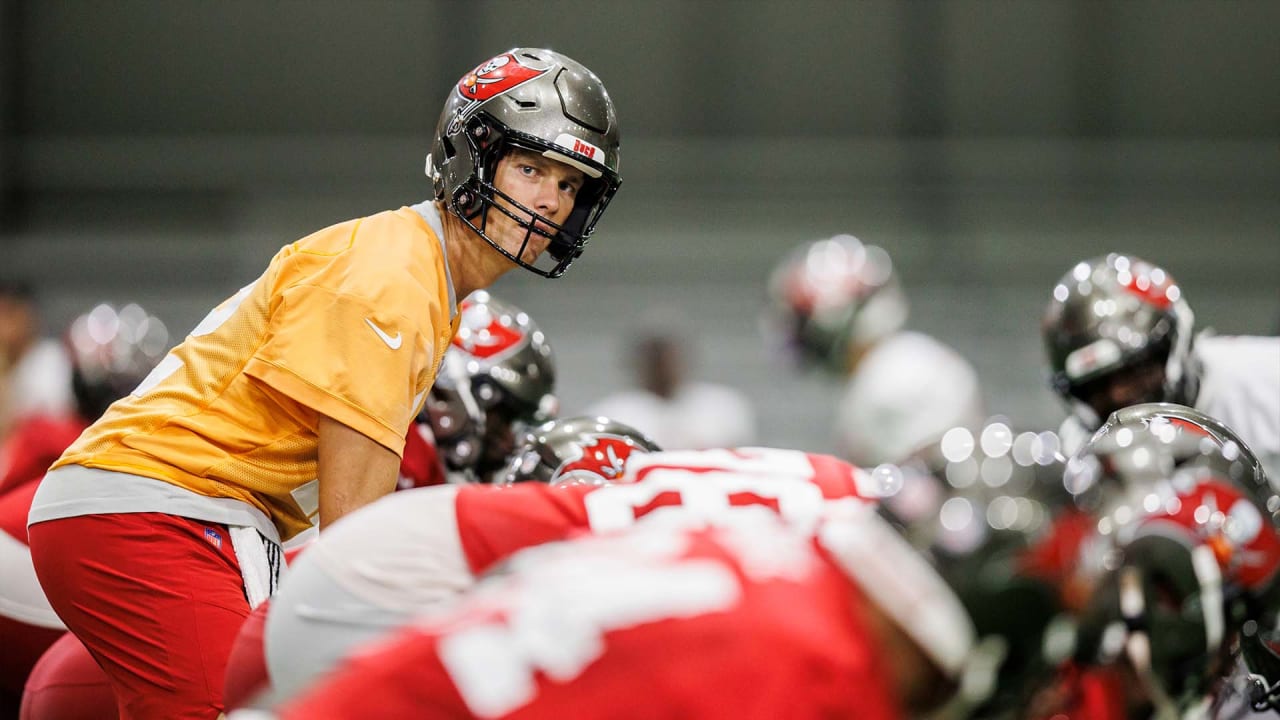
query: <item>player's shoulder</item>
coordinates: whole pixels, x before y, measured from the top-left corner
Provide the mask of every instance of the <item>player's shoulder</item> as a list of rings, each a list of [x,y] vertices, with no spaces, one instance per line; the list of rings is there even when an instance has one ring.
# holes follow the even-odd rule
[[[384,210],[370,215],[343,220],[314,231],[285,247],[285,255],[300,253],[315,256],[342,256],[369,250],[385,255],[401,247],[406,250],[418,250],[438,252],[440,243],[422,243],[423,237],[435,239],[437,234],[426,220],[412,209],[407,207],[396,210]]]
[[[442,246],[426,221],[410,208],[401,208],[341,222],[316,231],[284,248],[276,256],[268,273],[278,292],[303,287],[346,297],[362,298],[365,302],[387,312],[398,311],[407,317],[417,317],[428,308],[444,309],[448,290],[442,257]]]
[[[1205,360],[1227,361],[1233,358],[1237,359],[1264,356],[1269,357],[1273,356],[1280,357],[1280,336],[1219,335],[1210,333],[1204,333],[1196,337],[1195,343],[1196,353]]]

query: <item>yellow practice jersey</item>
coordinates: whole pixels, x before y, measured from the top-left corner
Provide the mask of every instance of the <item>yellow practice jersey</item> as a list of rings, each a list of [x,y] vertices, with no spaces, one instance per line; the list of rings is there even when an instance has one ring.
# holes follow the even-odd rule
[[[242,500],[268,514],[286,540],[309,526],[317,511],[317,426],[320,415],[331,417],[401,454],[406,431],[424,398],[455,329],[453,300],[441,240],[415,209],[402,208],[328,227],[280,250],[261,277],[218,306],[169,353],[132,394],[116,403],[66,451],[53,467],[75,464],[163,480],[204,496]]]

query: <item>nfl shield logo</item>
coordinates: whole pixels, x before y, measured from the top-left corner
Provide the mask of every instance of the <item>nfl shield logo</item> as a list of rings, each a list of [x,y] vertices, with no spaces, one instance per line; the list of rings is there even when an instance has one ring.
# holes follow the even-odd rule
[[[206,541],[217,548],[221,548],[222,542],[222,536],[215,530],[206,526],[204,530],[204,537]]]

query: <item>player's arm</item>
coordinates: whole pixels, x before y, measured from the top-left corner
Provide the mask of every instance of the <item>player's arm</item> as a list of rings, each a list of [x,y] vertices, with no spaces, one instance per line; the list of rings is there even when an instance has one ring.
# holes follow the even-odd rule
[[[318,458],[319,516],[321,528],[326,528],[341,517],[393,491],[397,483],[400,459],[394,452],[364,435],[334,419],[321,415],[318,427]]]

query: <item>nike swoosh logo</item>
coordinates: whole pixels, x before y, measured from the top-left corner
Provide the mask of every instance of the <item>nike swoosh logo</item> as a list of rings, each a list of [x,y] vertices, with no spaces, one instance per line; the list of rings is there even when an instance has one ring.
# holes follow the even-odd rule
[[[402,337],[399,331],[393,336],[388,335],[385,331],[368,318],[366,318],[366,322],[386,345],[393,350],[399,349],[402,344]]]

